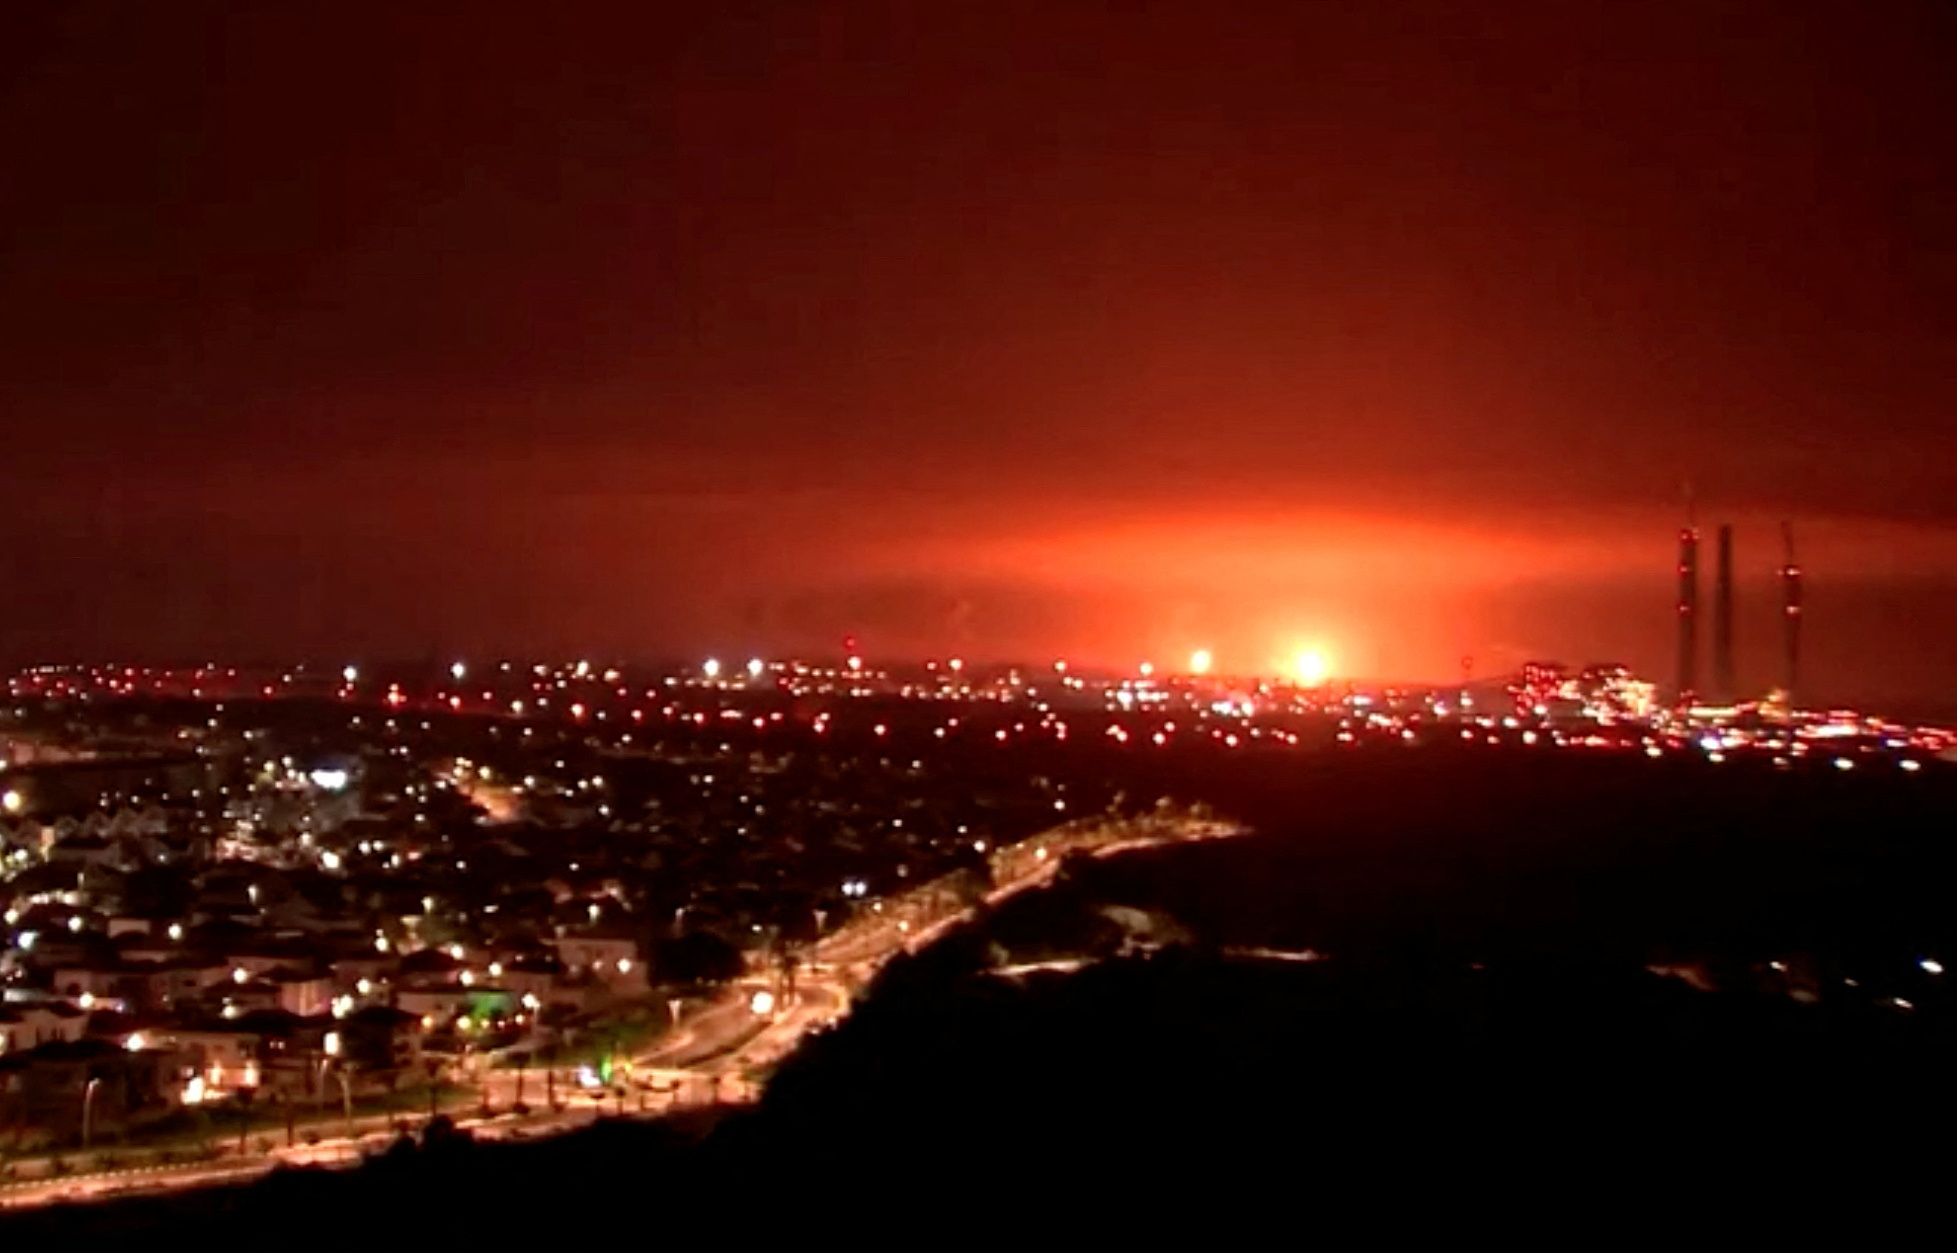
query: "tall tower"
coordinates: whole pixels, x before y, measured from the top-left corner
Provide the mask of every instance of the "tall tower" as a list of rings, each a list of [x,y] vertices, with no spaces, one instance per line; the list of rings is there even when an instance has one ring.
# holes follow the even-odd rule
[[[1783,686],[1788,705],[1793,707],[1799,682],[1802,599],[1801,570],[1797,564],[1791,523],[1782,522],[1784,562],[1779,572],[1782,594],[1784,667]]]
[[[1698,561],[1699,537],[1697,528],[1689,523],[1679,534],[1677,610],[1677,693],[1680,704],[1691,704],[1698,687],[1697,667],[1699,594]]]
[[[1716,699],[1723,704],[1735,700],[1735,682],[1733,648],[1733,585],[1732,581],[1733,531],[1731,524],[1721,524],[1718,535],[1714,639],[1714,687]]]

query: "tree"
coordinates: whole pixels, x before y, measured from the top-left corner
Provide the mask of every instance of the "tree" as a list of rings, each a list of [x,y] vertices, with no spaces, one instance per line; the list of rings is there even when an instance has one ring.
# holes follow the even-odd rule
[[[654,975],[659,983],[673,985],[726,983],[740,977],[746,970],[740,950],[719,936],[706,932],[697,932],[659,943],[654,949],[652,963]]]

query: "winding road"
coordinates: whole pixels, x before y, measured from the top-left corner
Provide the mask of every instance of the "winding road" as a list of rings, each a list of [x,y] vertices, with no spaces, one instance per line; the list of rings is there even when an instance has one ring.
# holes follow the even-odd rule
[[[657,1119],[679,1110],[739,1105],[759,1097],[760,1085],[754,1078],[787,1056],[809,1032],[835,1023],[848,1013],[855,991],[867,985],[879,966],[900,952],[917,952],[976,914],[1051,881],[1068,855],[1082,853],[1101,859],[1126,850],[1170,842],[1236,836],[1242,829],[1226,822],[1158,821],[1155,831],[1137,837],[1124,828],[1074,822],[997,851],[991,860],[995,887],[979,901],[967,903],[944,883],[929,884],[879,904],[868,922],[853,923],[822,939],[797,977],[793,994],[757,1013],[757,993],[777,993],[773,979],[744,978],[692,1012],[623,1067],[631,1085],[585,1091],[571,1072],[492,1070],[478,1076],[469,1107],[492,1115],[450,1113],[457,1126],[484,1142],[540,1139],[585,1127],[604,1117]],[[212,1160],[24,1180],[0,1187],[0,1213],[47,1205],[248,1182],[286,1166],[352,1168],[393,1142],[396,1116],[356,1118],[353,1134],[240,1155],[234,1143]],[[520,1115],[514,1107],[530,1103],[540,1106]]]

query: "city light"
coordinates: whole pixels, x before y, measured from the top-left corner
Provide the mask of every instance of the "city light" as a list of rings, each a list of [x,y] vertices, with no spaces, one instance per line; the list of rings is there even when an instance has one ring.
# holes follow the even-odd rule
[[[302,741],[249,724],[207,730],[203,715],[171,731],[246,765],[230,783],[186,782],[183,796],[212,798],[210,869],[250,860],[294,875],[379,876],[411,866],[412,895],[366,933],[378,954],[447,954],[432,1001],[414,1002],[423,972],[396,981],[390,959],[308,986],[276,971],[271,957],[233,957],[199,998],[210,1017],[245,1018],[283,1000],[350,1031],[360,1006],[406,1001],[424,1031],[492,1031],[582,997],[594,976],[643,996],[661,973],[599,928],[609,920],[639,923],[621,858],[540,840],[516,887],[550,886],[528,919],[517,895],[489,896],[479,931],[467,908],[492,857],[446,844],[447,805],[462,796],[484,811],[474,821],[564,827],[602,821],[620,846],[687,823],[727,824],[726,850],[688,883],[688,910],[749,909],[750,882],[792,884],[784,900],[820,902],[803,971],[852,969],[939,934],[961,907],[939,868],[960,865],[1008,891],[1040,883],[1108,840],[1143,843],[1229,825],[1169,816],[1139,820],[1048,746],[1086,741],[1142,775],[1183,776],[1183,765],[1226,755],[1286,769],[1278,753],[1338,752],[1331,745],[1391,744],[1390,753],[1514,751],[1542,759],[1565,752],[1733,764],[1743,782],[1750,760],[1910,793],[1930,785],[1957,755],[1957,734],[1842,710],[1809,712],[1737,698],[1686,707],[1664,700],[1626,664],[1529,662],[1504,675],[1427,683],[1354,689],[1344,669],[1375,665],[1363,656],[1337,657],[1332,625],[1302,622],[1271,651],[1240,658],[1234,643],[1186,636],[1160,663],[1055,659],[965,665],[963,660],[864,663],[853,645],[817,658],[729,656],[579,683],[570,664],[472,667],[468,708],[524,714],[528,721],[422,719],[461,698],[438,678],[393,684],[370,672],[360,703],[333,702],[352,740]],[[117,902],[83,892],[19,896],[8,921],[41,928],[16,935],[16,961],[33,971],[73,960],[76,934],[109,927]],[[802,983],[796,996],[753,980],[672,1013],[730,1013],[772,1051],[822,1016],[830,988]],[[0,811],[39,818],[0,857],[6,872],[61,845],[43,824],[61,816],[46,776],[4,773],[21,791],[0,791]],[[1013,809],[1058,824],[1033,837],[991,826],[958,773],[965,758],[1020,788]],[[526,966],[505,972],[505,943],[581,933],[598,942],[554,975]],[[849,807],[852,842],[844,861],[786,836],[839,800]],[[276,697],[308,720],[334,670],[274,669]],[[254,876],[220,891],[264,907],[248,923],[274,934],[297,903]],[[610,764],[630,756],[660,761],[676,782],[655,805]],[[110,797],[80,836],[149,822],[148,798]],[[782,764],[803,753],[829,772],[824,793],[803,799]],[[1945,967],[1925,944],[1899,962],[1920,987],[1941,987]],[[312,1063],[358,1051],[355,1037],[329,1032],[307,1037]],[[230,1062],[206,1072],[207,1100],[231,1099],[243,1067]],[[121,1003],[84,979],[61,999],[87,1010]],[[374,802],[402,809],[402,822],[345,827]],[[174,922],[144,939],[182,942],[198,929]],[[119,698],[129,678],[113,670],[93,681]],[[859,798],[839,794],[851,773],[875,784]],[[121,1039],[132,1050],[160,1043],[152,1028]],[[1218,667],[1221,646],[1237,675],[1204,682]],[[266,675],[245,671],[237,690],[259,691]]]
[[[454,680],[459,681],[465,677],[467,670],[465,663],[461,660],[457,660],[450,665],[449,672]]]

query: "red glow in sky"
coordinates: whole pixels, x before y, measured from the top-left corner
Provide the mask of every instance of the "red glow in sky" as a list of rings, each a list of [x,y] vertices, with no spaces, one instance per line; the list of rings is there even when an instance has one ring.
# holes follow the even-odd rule
[[[1768,674],[1778,520],[1794,520],[1809,578],[1811,674],[1827,692],[1911,700],[1957,683],[1957,486],[1950,446],[1954,196],[1939,118],[1957,115],[1949,12],[1937,3],[1354,4],[623,5],[111,4],[20,4],[1,48],[0,377],[4,377],[9,657],[578,650],[630,656],[823,648],[853,629],[869,652],[1178,659],[1210,647],[1219,670],[1265,667],[1317,647],[1344,672],[1417,678],[1544,654],[1669,671],[1671,541],[1689,478],[1705,521],[1740,525],[1742,670]]]

